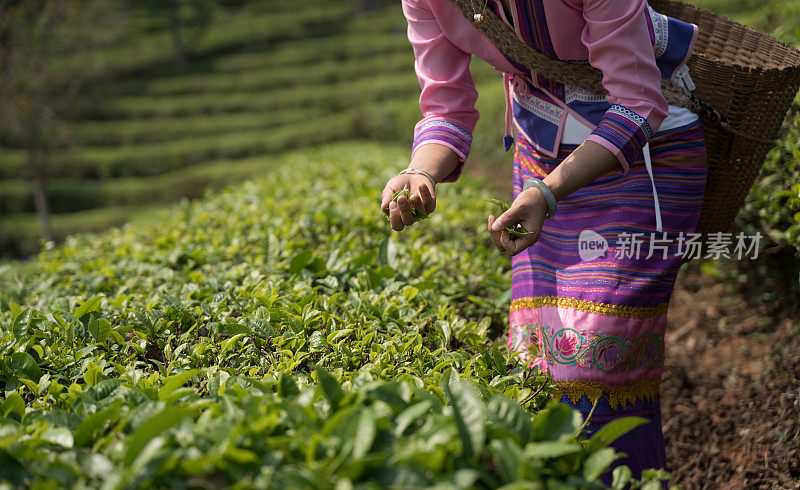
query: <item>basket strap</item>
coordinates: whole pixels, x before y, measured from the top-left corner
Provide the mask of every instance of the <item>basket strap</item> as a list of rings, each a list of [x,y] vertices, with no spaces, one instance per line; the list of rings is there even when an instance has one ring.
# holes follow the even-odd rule
[[[518,64],[529,68],[547,78],[563,84],[570,85],[584,90],[603,95],[608,93],[602,83],[602,71],[588,64],[581,64],[554,59],[540,52],[530,45],[520,40],[511,28],[500,19],[492,9],[483,9],[484,0],[451,0],[468,20],[482,33],[506,56]],[[731,127],[726,117],[694,94],[671,80],[662,80],[662,93],[669,104],[689,109],[698,114],[707,122],[712,123],[738,136],[759,142],[776,144],[777,140],[760,138],[738,131]],[[483,11],[481,22],[473,22],[476,11]]]

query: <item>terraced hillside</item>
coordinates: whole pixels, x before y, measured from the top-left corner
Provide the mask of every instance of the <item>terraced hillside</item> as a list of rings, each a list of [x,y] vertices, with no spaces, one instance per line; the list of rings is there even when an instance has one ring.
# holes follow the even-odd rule
[[[412,124],[420,117],[416,101],[419,89],[413,70],[413,55],[405,33],[405,22],[398,3],[379,6],[365,12],[356,12],[350,1],[314,0],[297,13],[281,1],[255,2],[236,9],[217,9],[214,21],[187,69],[174,68],[168,29],[143,17],[133,17],[120,41],[100,54],[107,66],[106,74],[83,91],[70,116],[68,127],[72,146],[56,154],[48,190],[56,238],[70,233],[102,229],[140,215],[149,215],[157,204],[202,196],[204,192],[260,175],[278,153],[335,141],[366,138],[409,144]],[[22,149],[0,148],[0,255],[32,254],[38,247],[38,224],[35,218],[31,181],[21,178],[28,163]],[[480,108],[484,114],[501,112],[502,97],[496,73],[483,62],[472,64],[483,97]],[[482,124],[486,137],[476,136],[476,154],[498,154],[501,117],[488,117],[495,125]]]

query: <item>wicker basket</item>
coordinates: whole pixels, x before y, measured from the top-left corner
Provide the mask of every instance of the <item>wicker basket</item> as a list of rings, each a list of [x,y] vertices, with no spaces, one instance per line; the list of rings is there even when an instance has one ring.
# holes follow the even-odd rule
[[[650,3],[656,11],[698,25],[699,34],[694,53],[688,63],[696,87],[695,94],[718,112],[724,115],[735,132],[729,131],[712,121],[703,118],[709,163],[708,178],[698,230],[704,233],[725,231],[729,229],[758,173],[767,153],[772,147],[786,113],[800,86],[800,52],[760,32],[703,9],[685,4],[678,0],[655,0]]]
[[[688,65],[696,88],[691,95],[670,81],[663,81],[662,86],[665,96],[670,103],[690,108],[701,115],[708,151],[708,180],[697,231],[701,233],[723,232],[729,229],[760,169],[767,153],[773,146],[782,122],[800,86],[800,52],[758,31],[701,8],[685,4],[678,0],[650,0],[650,5],[659,12],[699,26],[699,35]],[[499,49],[514,60],[551,79],[599,93],[606,93],[601,83],[602,73],[591,66],[558,61],[547,57],[521,41],[493,12],[488,12],[485,20],[476,25]],[[483,6],[483,0],[452,0],[467,18],[472,19],[476,6]],[[724,125],[719,122],[719,115],[723,117]]]

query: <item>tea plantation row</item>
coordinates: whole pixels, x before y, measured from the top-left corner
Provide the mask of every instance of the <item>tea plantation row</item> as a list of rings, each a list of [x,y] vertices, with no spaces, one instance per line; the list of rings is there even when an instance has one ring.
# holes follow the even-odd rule
[[[418,84],[413,73],[413,58],[399,4],[377,8],[360,15],[351,15],[353,6],[325,0],[315,0],[296,13],[277,2],[247,3],[240,9],[217,8],[215,20],[186,70],[170,66],[168,27],[145,17],[135,17],[126,28],[125,40],[104,49],[97,56],[107,65],[105,77],[89,84],[73,109],[66,129],[70,146],[53,153],[47,189],[55,238],[60,241],[69,233],[94,230],[121,223],[138,213],[136,206],[200,197],[204,191],[253,176],[253,161],[264,156],[335,141],[369,138],[409,145],[413,123],[420,117],[417,105]],[[22,149],[3,148],[0,170],[0,255],[23,256],[38,249],[39,226],[34,213],[33,188],[27,156]],[[497,73],[484,64],[475,64],[475,78],[482,87],[480,109],[492,124],[480,123],[474,154],[500,153],[502,88]]]
[[[0,406],[0,480],[17,486],[97,488],[155,487],[432,488],[601,488],[598,478],[618,456],[606,445],[644,419],[628,418],[607,426],[588,440],[582,438],[581,415],[561,404],[548,404],[547,382],[508,357],[504,344],[492,341],[505,327],[509,294],[509,262],[496,253],[483,229],[489,206],[482,182],[463,176],[458,186],[440,186],[436,214],[400,234],[390,232],[379,209],[379,188],[388,177],[405,165],[408,150],[365,143],[333,146],[285,155],[258,180],[242,184],[207,200],[174,207],[155,216],[152,223],[70,238],[63,246],[45,250],[36,264],[0,271],[0,383],[5,397]],[[624,467],[614,469],[615,488],[623,488],[631,477]],[[646,488],[659,488],[664,472],[646,472]]]

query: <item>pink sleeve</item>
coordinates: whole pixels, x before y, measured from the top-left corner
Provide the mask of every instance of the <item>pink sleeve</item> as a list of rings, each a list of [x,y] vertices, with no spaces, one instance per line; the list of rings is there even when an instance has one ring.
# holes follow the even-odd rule
[[[608,91],[607,99],[611,106],[597,127],[587,139],[599,143],[615,154],[626,172],[668,113],[668,105],[661,91],[661,75],[656,63],[646,20],[646,0],[583,0],[582,11],[586,24],[580,38],[589,51],[589,63],[603,72],[603,85]]]
[[[446,36],[430,8],[427,0],[402,0],[403,11],[408,22],[408,37],[415,55],[415,70],[419,80],[421,91],[419,100],[423,118],[414,127],[414,142],[412,152],[424,144],[435,143],[448,147],[459,156],[459,166],[442,182],[455,182],[460,176],[471,145],[473,131],[479,116],[475,106],[477,94],[469,69],[471,55],[455,46]]]

